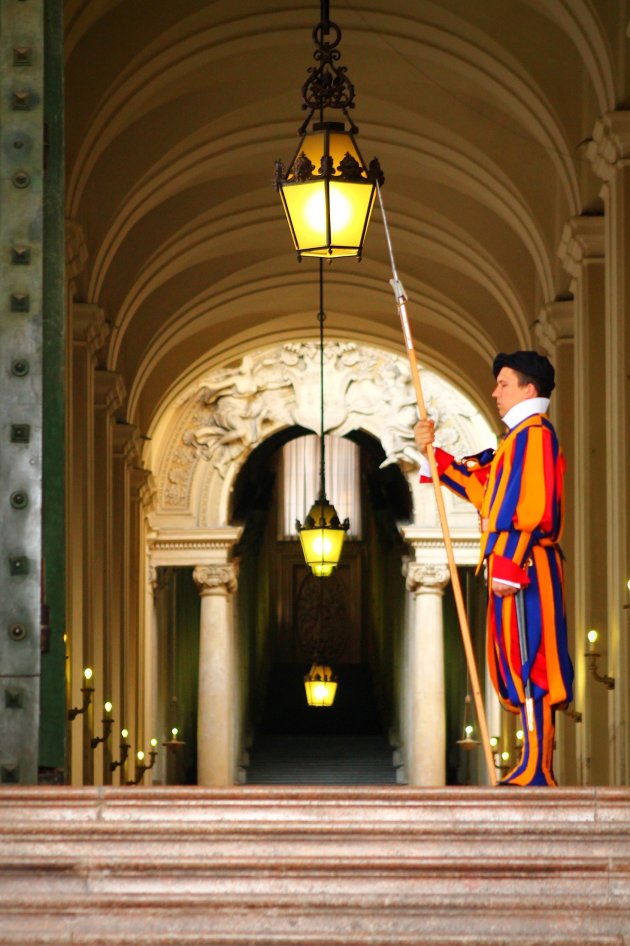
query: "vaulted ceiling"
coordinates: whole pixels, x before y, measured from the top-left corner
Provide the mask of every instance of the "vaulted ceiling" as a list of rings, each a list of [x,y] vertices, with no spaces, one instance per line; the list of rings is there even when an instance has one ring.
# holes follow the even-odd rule
[[[66,108],[67,216],[82,227],[89,257],[76,286],[76,298],[102,306],[111,329],[103,354],[103,366],[122,374],[128,394],[122,413],[147,433],[160,407],[202,369],[241,356],[256,344],[317,335],[317,266],[311,259],[297,264],[279,200],[271,184],[275,159],[292,157],[302,119],[301,88],[313,59],[312,31],[321,14],[317,0],[68,0],[66,7]],[[623,104],[628,91],[624,2],[615,0],[331,0],[330,16],[342,28],[341,54],[357,92],[355,118],[365,159],[378,155],[387,179],[383,191],[400,275],[409,296],[414,335],[421,358],[488,409],[489,363],[495,351],[536,345],[531,329],[542,307],[567,294],[568,282],[557,255],[563,225],[574,214],[600,212],[597,183],[584,150],[598,116]],[[382,223],[375,210],[362,261],[338,260],[326,272],[327,334],[398,349],[401,342]]]

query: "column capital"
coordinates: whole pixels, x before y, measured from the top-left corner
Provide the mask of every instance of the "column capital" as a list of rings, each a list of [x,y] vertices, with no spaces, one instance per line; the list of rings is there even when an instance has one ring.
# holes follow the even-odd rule
[[[592,138],[587,147],[586,154],[596,175],[604,181],[609,181],[614,175],[619,166],[626,164],[630,156],[630,110],[619,110],[606,113],[597,120],[594,127]]]
[[[193,573],[193,579],[201,596],[212,595],[229,595],[237,590],[237,566],[234,562],[222,564],[209,564],[196,566]]]
[[[534,334],[541,346],[555,358],[557,345],[563,342],[572,341],[574,337],[574,303],[573,299],[553,301],[542,308],[534,325]]]
[[[564,226],[558,250],[558,255],[565,270],[574,278],[578,277],[583,266],[588,261],[598,260],[603,263],[605,255],[605,228],[603,215],[579,215],[569,219]]]
[[[129,467],[129,478],[130,498],[132,502],[136,503],[143,502],[144,492],[151,475],[151,471],[135,465]]]
[[[167,567],[157,567],[150,565],[148,567],[148,583],[154,598],[157,598],[162,589],[167,586],[170,575],[171,569]]]
[[[99,408],[105,408],[108,412],[112,413],[118,409],[123,403],[126,393],[125,385],[121,376],[115,372],[100,369],[94,372],[95,398],[95,405]]]
[[[139,497],[146,516],[156,508],[158,495],[155,478],[151,470],[146,470],[142,467],[143,473],[146,474],[139,488]]]
[[[415,594],[427,594],[442,595],[450,577],[449,567],[445,564],[423,564],[415,562],[408,562],[403,567],[403,574],[406,579],[406,589]]]
[[[120,458],[129,465],[138,465],[140,461],[140,454],[141,450],[140,443],[139,430],[135,425],[124,422],[118,421],[112,426],[112,439],[114,456]]]
[[[79,303],[73,302],[70,307],[71,312],[72,336],[74,343],[85,344],[90,354],[95,354],[104,344],[109,334],[109,326],[106,322],[104,310],[96,305],[88,303]]]

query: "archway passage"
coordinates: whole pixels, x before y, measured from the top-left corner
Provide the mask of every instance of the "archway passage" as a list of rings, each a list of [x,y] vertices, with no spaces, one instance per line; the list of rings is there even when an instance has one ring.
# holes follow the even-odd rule
[[[315,578],[306,567],[291,515],[291,498],[284,494],[295,493],[295,471],[287,459],[289,440],[293,454],[316,447],[317,439],[295,427],[281,433],[253,452],[237,478],[234,495],[234,523],[245,527],[239,547],[241,570],[239,589],[240,641],[246,645],[249,657],[247,725],[251,747],[246,757],[245,778],[250,784],[273,783],[383,784],[396,782],[394,759],[396,690],[400,687],[395,675],[396,657],[403,637],[404,589],[400,567],[404,546],[398,527],[412,518],[411,499],[406,481],[397,465],[380,468],[386,453],[373,437],[359,433],[340,441],[329,462],[335,438],[327,438],[332,499],[342,519],[349,510],[354,521],[338,567],[330,578]],[[332,707],[308,707],[302,678],[312,663],[322,660],[332,666],[339,683]],[[387,608],[383,608],[377,586],[388,575],[391,582]],[[301,468],[308,481],[315,452],[311,450]],[[265,590],[269,591],[269,608],[264,610]],[[310,486],[299,491],[312,500]],[[342,473],[352,481],[344,490]],[[302,519],[310,502],[298,513]]]
[[[172,399],[157,421],[145,453],[155,469],[155,491],[147,518],[147,552],[152,569],[189,568],[199,596],[199,684],[196,722],[197,780],[202,785],[224,786],[251,777],[252,746],[272,730],[298,729],[298,739],[322,727],[342,736],[380,736],[391,780],[395,760],[401,782],[407,775],[412,784],[444,784],[443,695],[435,683],[444,677],[442,648],[432,649],[428,661],[420,643],[428,632],[436,642],[442,640],[442,552],[433,499],[417,481],[418,451],[413,441],[415,398],[405,358],[384,350],[339,339],[325,345],[327,463],[325,488],[343,520],[348,515],[352,524],[336,577],[342,585],[335,621],[342,634],[326,630],[325,639],[345,643],[331,657],[346,679],[346,696],[354,690],[358,695],[344,715],[342,694],[329,723],[309,721],[330,711],[316,708],[305,723],[301,680],[315,658],[302,615],[317,612],[295,530],[295,518],[303,520],[318,492],[316,452],[311,458],[308,483],[306,456],[292,455],[295,444],[317,440],[320,375],[318,347],[307,342],[289,342],[243,354],[239,361],[209,368]],[[422,370],[425,396],[437,421],[440,444],[461,457],[486,446],[492,433],[475,406],[457,389],[433,372]],[[449,508],[457,533],[458,564],[473,565],[478,547],[476,514],[452,502]],[[147,608],[147,658],[156,660],[156,601]],[[153,688],[146,701],[146,718],[164,719],[164,697]],[[287,695],[289,679],[295,686],[295,703],[277,709],[269,694]]]

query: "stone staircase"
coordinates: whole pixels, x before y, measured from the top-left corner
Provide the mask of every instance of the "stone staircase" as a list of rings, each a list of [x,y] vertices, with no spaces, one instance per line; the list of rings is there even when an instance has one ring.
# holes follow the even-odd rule
[[[308,737],[264,735],[257,738],[252,748],[246,778],[247,784],[373,785],[396,784],[396,770],[393,766],[393,751],[384,735],[317,735]]]
[[[417,790],[404,787],[246,787],[221,790],[194,788],[6,788],[0,789],[0,946],[347,946],[451,946],[455,944],[621,946],[630,944],[630,790],[605,788],[544,790],[457,788]]]

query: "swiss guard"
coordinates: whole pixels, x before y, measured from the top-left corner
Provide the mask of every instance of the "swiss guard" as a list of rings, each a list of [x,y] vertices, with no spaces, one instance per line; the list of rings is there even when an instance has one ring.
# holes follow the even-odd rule
[[[486,561],[489,593],[487,616],[487,655],[490,676],[501,703],[509,712],[520,713],[524,737],[521,757],[516,767],[499,782],[503,786],[554,786],[553,757],[556,710],[572,701],[573,668],[568,650],[564,588],[563,557],[559,544],[564,520],[563,483],[566,463],[547,413],[556,375],[548,359],[534,351],[517,351],[511,354],[499,353],[492,364],[496,385],[492,395],[507,431],[496,450],[490,449],[458,461],[440,448],[434,448],[440,482],[461,497],[470,500],[479,511],[481,534],[480,568]],[[435,434],[432,420],[418,422],[414,435],[423,454]],[[431,481],[428,465],[421,469],[421,482]]]

